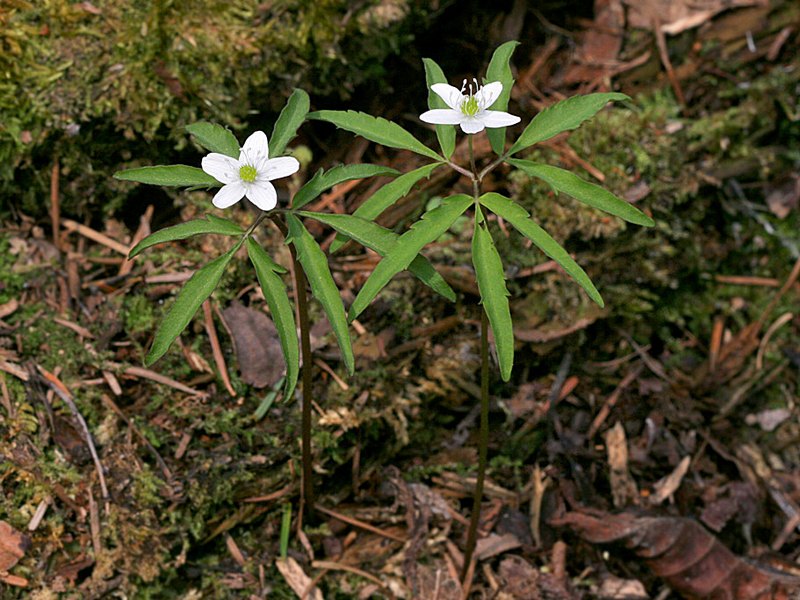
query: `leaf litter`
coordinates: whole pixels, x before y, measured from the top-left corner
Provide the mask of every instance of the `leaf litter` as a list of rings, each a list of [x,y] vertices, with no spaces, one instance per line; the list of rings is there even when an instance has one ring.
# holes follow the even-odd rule
[[[3,513],[0,529],[3,581],[13,586],[98,597],[115,592],[165,594],[177,585],[188,595],[333,595],[430,598],[493,597],[501,598],[664,597],[665,584],[681,597],[784,598],[799,590],[793,567],[764,559],[767,549],[794,560],[800,545],[800,492],[797,417],[798,361],[797,278],[782,242],[797,224],[796,179],[780,160],[764,174],[760,115],[768,115],[774,130],[792,125],[781,104],[794,59],[781,52],[789,2],[755,13],[718,3],[704,6],[706,27],[683,31],[711,54],[687,50],[671,57],[674,81],[669,81],[654,40],[610,31],[606,3],[618,18],[619,2],[596,3],[597,21],[578,24],[603,36],[583,58],[595,68],[591,77],[563,79],[577,65],[557,43],[521,59],[518,104],[538,110],[553,100],[541,91],[558,84],[591,92],[612,79],[624,88],[679,84],[697,128],[673,114],[649,126],[652,139],[689,147],[679,170],[666,163],[651,168],[643,157],[608,165],[578,137],[555,141],[541,150],[619,186],[633,200],[678,211],[662,246],[677,244],[694,261],[695,289],[669,269],[687,266],[679,252],[642,262],[639,287],[629,303],[602,314],[590,312],[552,264],[532,260],[529,248],[500,247],[519,263],[509,280],[523,294],[528,335],[518,340],[524,365],[517,380],[493,386],[492,466],[482,513],[480,560],[463,586],[458,575],[472,489],[469,398],[477,392],[474,323],[449,318],[448,307],[400,279],[360,317],[360,356],[369,366],[342,387],[333,377],[343,372],[321,312],[314,344],[323,365],[314,384],[320,419],[314,442],[323,485],[319,518],[281,561],[277,550],[282,503],[296,499],[296,406],[280,398],[261,421],[252,418],[259,401],[243,389],[273,386],[282,373],[262,301],[235,264],[228,275],[234,292],[216,297],[229,330],[217,342],[236,395],[210,370],[213,341],[198,319],[173,350],[151,370],[140,367],[156,320],[150,307],[174,295],[186,269],[221,251],[214,239],[160,251],[135,264],[121,258],[138,235],[111,218],[100,229],[65,218],[54,245],[39,224],[22,216],[5,225],[0,294],[0,368]],[[562,236],[605,245],[608,261],[579,260],[604,276],[604,288],[630,288],[626,273],[649,241],[601,222],[570,222]],[[332,260],[334,275],[352,297],[376,262],[347,248]],[[379,219],[394,227],[451,182],[437,172]],[[702,77],[743,78],[774,85],[777,108],[755,104],[741,85],[719,95]],[[714,22],[734,17],[752,33],[758,56],[738,37],[715,36]],[[438,265],[466,251],[458,232],[448,232],[429,256]],[[320,199],[333,207],[358,204],[371,195],[368,183]],[[467,303],[474,301],[475,281],[470,273],[442,270]],[[648,328],[648,308],[667,303],[675,314]],[[729,220],[736,245],[707,225]],[[684,29],[696,15],[686,11],[663,22]],[[76,414],[86,421],[101,466],[96,465]],[[393,165],[404,171],[419,165],[400,152]],[[735,121],[716,130],[702,111]],[[547,20],[531,15],[525,26],[549,32]],[[742,181],[745,201],[724,187],[729,180]],[[763,198],[765,210],[746,212],[750,198]],[[677,108],[651,96],[656,111]],[[56,400],[67,389],[75,410]],[[529,198],[544,210],[555,198]],[[479,160],[489,155],[488,145],[475,144]],[[492,232],[501,240],[503,223],[491,222]],[[731,57],[752,70],[731,70]],[[34,530],[19,533],[39,513]],[[692,302],[676,303],[682,289]],[[709,208],[699,191],[719,204]],[[146,232],[152,212],[138,226]],[[188,202],[183,217],[196,216]],[[523,182],[511,191],[529,193]]]

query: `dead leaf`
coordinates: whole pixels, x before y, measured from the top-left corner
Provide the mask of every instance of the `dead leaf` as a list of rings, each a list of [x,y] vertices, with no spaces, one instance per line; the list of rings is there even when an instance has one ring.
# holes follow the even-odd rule
[[[632,579],[622,579],[612,575],[606,575],[603,579],[598,592],[599,597],[606,600],[646,600],[650,597],[643,585],[640,581]]]
[[[312,579],[306,575],[299,563],[293,557],[287,557],[287,559],[282,559],[276,560],[276,567],[289,585],[299,598],[310,600],[324,600],[323,596],[320,590],[315,586],[311,588]]]
[[[19,307],[19,303],[17,299],[12,299],[7,302],[0,305],[0,319],[4,318],[10,315],[16,311]]]
[[[239,364],[242,381],[257,388],[271,387],[275,385],[285,372],[285,364],[276,328],[270,319],[261,311],[246,307],[238,302],[234,302],[223,311],[223,318],[232,336]]]
[[[58,414],[53,414],[53,438],[56,443],[66,455],[67,460],[72,463],[78,465],[84,465],[91,461],[91,455],[85,439],[80,430],[76,427],[71,419],[65,418]]]
[[[0,520],[0,571],[7,571],[13,568],[31,546],[30,538],[14,529],[8,522]]]
[[[650,497],[650,502],[653,506],[660,504],[673,495],[680,486],[684,477],[688,471],[691,461],[691,457],[685,456],[671,473],[654,484],[654,492]]]
[[[422,598],[436,598],[439,600],[460,600],[462,597],[461,585],[450,575],[449,571],[443,561],[440,561],[434,565],[420,564],[417,567],[417,581],[419,593],[417,597]]]
[[[631,476],[628,467],[628,452],[627,441],[624,428],[618,421],[614,426],[606,432],[605,439],[608,455],[610,482],[614,506],[618,508],[638,503],[639,493],[635,482]]]
[[[564,78],[566,83],[570,84],[593,80],[608,70],[617,59],[621,49],[625,24],[625,17],[623,8],[619,0],[595,0],[594,5],[595,17],[592,25],[581,34],[581,41],[576,51],[576,64],[571,65]]]
[[[766,203],[772,213],[780,219],[785,219],[794,209],[795,211],[800,203],[800,175],[794,174],[789,179],[779,184],[773,186],[771,185],[766,188]]]
[[[755,521],[760,505],[756,491],[752,484],[740,481],[728,483],[721,488],[709,487],[711,497],[700,515],[700,519],[704,524],[715,532],[720,532],[732,518],[738,523],[750,525]]]
[[[773,566],[762,567],[736,556],[709,532],[692,519],[673,517],[652,517],[630,513],[612,514],[592,509],[583,509],[550,520],[550,525],[570,527],[586,540],[593,543],[622,542],[644,560],[653,572],[685,598],[726,598],[732,600],[788,600],[800,592],[800,578],[777,570]]]
[[[521,557],[513,555],[505,558],[500,562],[498,572],[505,584],[502,589],[507,596],[516,600],[546,600],[550,599],[569,600],[576,600],[581,597],[571,587],[568,581],[562,581],[552,572],[540,572]]]
[[[522,545],[515,535],[511,534],[505,534],[501,535],[491,534],[490,535],[477,541],[475,552],[475,557],[479,560],[483,560],[517,548]]]
[[[762,430],[769,432],[773,431],[784,422],[791,417],[792,413],[788,408],[777,408],[773,409],[769,409],[756,413],[746,415],[745,422],[750,426],[758,424]]]
[[[699,2],[695,0],[622,0],[628,7],[627,19],[630,27],[642,29],[652,29],[654,22],[659,24],[664,33],[671,35],[675,35],[683,31],[700,26],[718,13],[728,9],[752,6],[767,6],[769,0],[703,0]]]

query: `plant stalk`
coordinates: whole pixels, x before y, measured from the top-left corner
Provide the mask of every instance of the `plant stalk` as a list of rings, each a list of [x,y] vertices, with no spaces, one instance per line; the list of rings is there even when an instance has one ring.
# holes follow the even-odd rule
[[[295,283],[301,344],[302,368],[302,404],[301,427],[302,475],[301,500],[301,506],[305,506],[306,514],[309,518],[313,517],[315,502],[313,486],[313,477],[311,447],[312,385],[312,362],[310,342],[310,330],[308,314],[308,303],[306,287],[307,279],[301,264],[297,259],[294,246],[291,250],[294,263]]]
[[[465,578],[472,560],[477,540],[477,532],[480,518],[488,453],[489,425],[489,355],[488,332],[489,324],[486,312],[482,309],[481,320],[481,401],[478,455],[478,470],[473,499],[473,507],[468,532],[461,575],[463,582]]]
[[[478,470],[473,499],[473,507],[467,537],[461,574],[461,578],[464,583],[469,572],[477,540],[477,534],[480,518],[483,495],[488,452],[489,424],[489,356],[488,333],[489,323],[486,311],[482,307],[481,314],[481,395],[478,455]],[[473,196],[477,206],[480,196],[480,180],[483,175],[478,175],[474,154],[472,136],[469,136],[468,141],[470,164],[472,172]]]
[[[297,257],[295,245],[289,244],[293,267],[298,321],[300,333],[301,357],[302,361],[301,374],[302,403],[301,416],[301,453],[302,469],[300,515],[305,507],[305,513],[308,518],[313,518],[315,503],[311,448],[311,429],[312,405],[311,401],[312,379],[312,361],[310,341],[310,327],[308,314],[307,279],[303,268]],[[273,221],[286,238],[287,233],[286,224],[276,215],[270,215]]]

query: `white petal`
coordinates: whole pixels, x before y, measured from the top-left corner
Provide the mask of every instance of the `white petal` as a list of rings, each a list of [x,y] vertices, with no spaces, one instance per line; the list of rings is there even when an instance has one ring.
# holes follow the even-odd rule
[[[445,83],[438,83],[431,86],[431,90],[439,96],[447,105],[449,107],[454,110],[459,110],[462,101],[464,97],[459,89]]]
[[[278,157],[265,162],[264,166],[258,174],[258,181],[262,181],[263,179],[270,180],[286,177],[295,173],[300,169],[300,163],[295,157]]]
[[[433,124],[454,125],[459,124],[464,116],[460,111],[451,109],[436,109],[427,111],[420,116],[420,119],[424,122]]]
[[[262,210],[267,211],[272,210],[277,204],[277,194],[273,185],[268,181],[260,181],[247,186],[246,197],[255,205]]]
[[[227,208],[240,201],[245,194],[245,186],[240,182],[238,181],[224,186],[217,192],[212,201],[213,205],[221,209]]]
[[[248,137],[242,149],[242,153],[245,157],[246,163],[257,168],[267,159],[269,154],[268,141],[266,134],[262,131],[256,131]],[[239,159],[242,160],[241,154]]]
[[[201,162],[202,170],[224,184],[230,184],[239,181],[239,176],[240,162],[233,158],[219,153],[212,153],[204,156]]]
[[[485,127],[490,128],[504,127],[516,124],[521,121],[520,117],[501,111],[485,111],[477,116],[484,122]]]
[[[461,129],[468,134],[474,134],[479,132],[483,130],[485,126],[483,122],[479,119],[473,117],[471,118],[465,118],[460,124]]]
[[[493,104],[494,104],[502,92],[503,86],[501,82],[497,81],[484,85],[475,95],[480,107],[483,109],[489,108]]]

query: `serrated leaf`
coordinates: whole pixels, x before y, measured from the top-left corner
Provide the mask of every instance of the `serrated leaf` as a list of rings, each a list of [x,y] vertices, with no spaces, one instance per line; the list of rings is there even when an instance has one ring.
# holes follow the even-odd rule
[[[220,153],[234,158],[238,160],[240,153],[240,146],[238,141],[232,132],[223,126],[213,123],[202,121],[186,126],[187,131],[194,136],[199,145],[213,152]]]
[[[566,194],[583,203],[618,217],[631,223],[649,227],[654,225],[654,221],[629,203],[617,197],[603,187],[587,182],[569,171],[548,165],[534,163],[530,161],[517,159],[508,159],[507,162],[529,175],[543,180],[556,190]]]
[[[164,186],[181,186],[218,187],[222,184],[199,168],[183,165],[161,165],[136,168],[119,171],[114,174],[114,179]]]
[[[291,399],[297,383],[300,362],[299,345],[293,309],[288,297],[284,284],[278,273],[286,271],[271,259],[265,250],[252,238],[248,237],[246,244],[249,257],[255,269],[257,277],[277,330],[287,369],[284,388],[284,399]]]
[[[316,213],[301,211],[299,214],[316,220],[328,225],[334,229],[377,253],[383,257],[388,253],[400,236],[393,232],[371,221],[365,220],[353,215]],[[456,301],[455,293],[449,285],[428,260],[423,255],[418,254],[409,265],[408,270],[434,291],[451,301]]]
[[[315,199],[324,191],[336,185],[345,181],[383,175],[396,175],[400,173],[396,170],[385,166],[366,164],[353,164],[351,165],[341,165],[334,167],[327,171],[320,170],[297,192],[292,202],[292,209],[299,209]]]
[[[508,381],[512,373],[514,353],[514,341],[513,328],[508,299],[509,293],[506,287],[504,271],[501,259],[478,208],[475,217],[475,226],[472,244],[472,259],[482,303],[492,329],[502,380]]]
[[[514,80],[510,65],[510,60],[515,48],[520,44],[516,41],[509,41],[498,47],[493,54],[486,72],[486,82],[500,81],[503,86],[500,96],[490,108],[494,110],[503,111],[507,110]],[[502,155],[505,148],[506,127],[499,128],[487,128],[486,132],[493,150],[497,155]]]
[[[224,254],[195,272],[182,288],[168,312],[157,329],[152,346],[145,360],[145,365],[150,366],[167,352],[171,344],[187,326],[199,307],[211,294],[217,286],[226,266],[240,246],[241,241]]]
[[[272,135],[269,141],[269,158],[275,158],[283,155],[288,144],[296,135],[298,129],[307,116],[310,106],[310,100],[308,95],[304,90],[295,89],[289,98],[274,125]]]
[[[442,98],[432,91],[431,86],[437,83],[447,83],[447,80],[442,70],[436,62],[428,58],[423,58],[423,62],[426,76],[426,82],[428,89],[428,108],[432,110],[449,108]],[[453,125],[436,125],[435,130],[443,154],[445,158],[450,159],[455,149],[456,129]]]
[[[510,149],[508,153],[510,155],[533,145],[551,138],[559,133],[577,128],[585,121],[591,118],[609,102],[630,99],[627,95],[619,93],[597,93],[587,95],[575,96],[559,102],[537,114]]]
[[[325,121],[379,144],[389,147],[408,150],[435,160],[442,160],[442,157],[419,141],[413,135],[396,123],[358,111],[338,111],[325,110],[309,113],[308,118]]]
[[[353,215],[368,220],[373,220],[399,199],[409,193],[412,187],[424,177],[429,177],[436,168],[442,165],[442,163],[433,163],[418,168],[400,176],[383,186],[354,211]],[[336,252],[346,241],[346,236],[338,235],[329,249],[331,253]]]
[[[533,220],[525,209],[510,199],[493,192],[482,195],[479,202],[489,210],[509,223],[523,235],[529,239],[551,259],[558,263],[570,277],[584,289],[592,300],[603,308],[604,304],[601,296],[588,276],[584,271],[572,258],[567,251]]]
[[[308,232],[297,217],[287,212],[286,217],[289,234],[287,242],[293,244],[296,249],[298,258],[305,272],[314,296],[323,306],[338,342],[347,371],[352,375],[354,371],[354,357],[345,312],[340,295],[329,269],[326,257],[315,240]]]
[[[165,242],[181,240],[195,235],[204,234],[240,235],[244,233],[240,227],[231,221],[211,215],[206,215],[206,219],[197,219],[162,229],[148,236],[142,240],[129,252],[128,259],[133,258],[147,248]]]
[[[407,268],[424,246],[433,241],[445,232],[473,201],[471,197],[460,194],[446,199],[437,207],[429,211],[406,232],[397,239],[386,255],[378,264],[359,292],[350,308],[349,319],[353,320],[365,309],[395,274]]]

